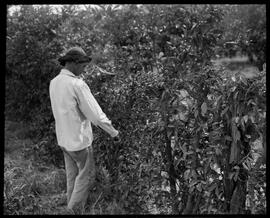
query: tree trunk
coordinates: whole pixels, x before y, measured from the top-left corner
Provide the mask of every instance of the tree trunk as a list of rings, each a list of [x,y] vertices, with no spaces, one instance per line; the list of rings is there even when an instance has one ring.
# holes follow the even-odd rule
[[[184,215],[187,214],[192,214],[193,206],[194,206],[193,203],[193,197],[194,199],[193,193],[189,193],[189,194],[186,206],[182,214]]]
[[[235,146],[233,151],[233,144],[229,145],[229,142],[227,145],[228,149],[226,153],[226,157],[224,171],[224,187],[225,207],[225,211],[231,214],[244,214],[245,208],[246,197],[247,185],[248,173],[239,163],[243,156],[247,155],[249,151],[248,147],[248,143],[244,142],[243,138],[243,134],[240,129],[239,131],[241,135],[240,140],[235,142],[234,146]],[[233,165],[239,166],[239,171],[238,176],[236,182],[233,178],[229,178],[229,174],[232,170]],[[233,138],[231,139],[234,140],[234,135],[232,129],[236,125],[233,121],[228,124],[227,133],[229,135]],[[237,117],[237,110],[235,105],[232,115],[232,117]],[[230,159],[231,152],[234,152],[234,158],[231,164]],[[235,128],[238,130],[238,127]]]
[[[227,212],[231,211],[230,210],[230,202],[233,191],[233,185],[234,187],[233,180],[230,180],[229,176],[230,168],[229,162],[230,154],[229,143],[228,141],[226,145],[228,148],[225,152],[225,160],[224,173],[223,184],[224,182],[223,188],[224,186],[224,196],[225,200],[224,205],[224,210]]]
[[[245,209],[246,193],[246,186],[244,182],[238,182],[238,183],[235,188],[232,195],[230,203],[230,214],[244,214]]]
[[[166,148],[165,149],[166,153],[167,171],[169,175],[170,191],[171,200],[172,204],[172,214],[179,214],[178,205],[177,195],[176,184],[176,173],[175,171],[173,158],[171,145],[171,141],[167,134],[168,130],[168,126],[167,128],[168,122],[167,117],[164,117],[166,121],[165,124],[165,129],[164,133],[165,141]]]
[[[166,132],[166,147],[167,163],[169,175],[170,189],[171,198],[172,202],[172,214],[177,214],[179,213],[178,209],[177,192],[176,187],[176,183],[175,179],[176,179],[175,175],[175,171],[174,166],[172,152],[170,141],[168,137]]]
[[[195,206],[193,208],[192,214],[197,214],[199,209],[200,203],[202,196],[202,194],[201,193],[197,193],[196,200],[197,201],[193,203],[195,203]]]

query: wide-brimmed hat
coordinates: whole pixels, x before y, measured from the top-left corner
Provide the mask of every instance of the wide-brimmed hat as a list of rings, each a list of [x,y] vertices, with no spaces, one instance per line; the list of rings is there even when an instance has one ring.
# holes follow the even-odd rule
[[[91,57],[87,56],[87,55],[82,48],[78,47],[74,47],[70,49],[69,49],[64,56],[60,57],[58,60],[61,65],[64,66],[67,61],[72,62],[82,63],[86,62],[90,62],[92,59]]]

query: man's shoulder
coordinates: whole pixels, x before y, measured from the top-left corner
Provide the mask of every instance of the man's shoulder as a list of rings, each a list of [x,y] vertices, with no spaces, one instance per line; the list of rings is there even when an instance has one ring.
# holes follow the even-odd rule
[[[74,83],[79,86],[83,86],[86,85],[85,81],[83,79],[76,77],[78,78],[74,78]]]
[[[68,76],[64,74],[59,73],[59,74],[50,81],[51,85],[53,83],[65,83],[65,84],[67,83],[72,86],[76,88],[80,88],[81,89],[87,87],[89,88],[86,82],[81,78],[73,76]]]
[[[75,87],[82,88],[89,88],[86,82],[81,78],[74,78],[74,83],[73,83]]]
[[[59,76],[59,74],[50,80],[50,84],[56,83],[55,82]]]

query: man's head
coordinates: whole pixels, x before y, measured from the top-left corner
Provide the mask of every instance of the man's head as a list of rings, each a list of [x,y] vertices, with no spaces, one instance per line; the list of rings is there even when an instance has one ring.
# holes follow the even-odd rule
[[[76,75],[77,75],[81,74],[84,70],[84,69],[91,60],[91,58],[86,55],[82,48],[78,47],[74,47],[69,50],[68,50],[64,56],[59,58],[58,60],[62,66],[63,66],[69,70]]]

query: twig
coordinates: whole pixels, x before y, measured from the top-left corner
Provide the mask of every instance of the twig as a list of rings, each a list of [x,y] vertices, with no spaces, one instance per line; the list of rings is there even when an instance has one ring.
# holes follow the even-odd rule
[[[122,182],[118,182],[120,183],[116,183],[109,186],[110,188],[117,185],[122,184]]]
[[[96,205],[100,198],[103,193],[102,191],[95,203],[93,204],[92,209],[94,209],[95,205]]]
[[[94,65],[95,68],[99,70],[99,72],[110,75],[115,75],[115,73],[111,73],[100,67],[96,65]]]
[[[238,163],[239,164],[241,164],[244,160],[248,158],[248,157],[251,153],[251,151],[249,151],[247,155],[242,158]]]

